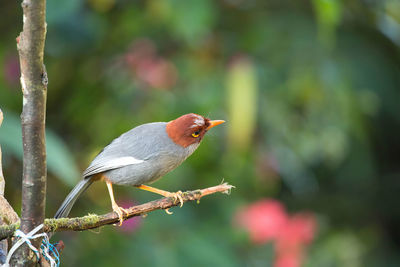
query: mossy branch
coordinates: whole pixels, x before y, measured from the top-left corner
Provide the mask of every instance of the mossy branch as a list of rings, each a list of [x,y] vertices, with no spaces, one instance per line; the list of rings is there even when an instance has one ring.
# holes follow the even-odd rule
[[[97,228],[106,225],[119,223],[119,219],[117,214],[113,212],[101,215],[90,214],[84,217],[52,219],[45,219],[44,224],[44,232],[75,231],[82,231]],[[175,200],[174,198],[161,198],[161,199],[149,202],[144,204],[131,207],[127,210],[128,212],[125,218],[127,219],[136,216],[144,215],[155,210],[166,209],[179,205],[179,200]],[[234,186],[224,183],[219,185],[203,189],[191,191],[187,191],[182,194],[183,202],[194,201],[200,200],[202,197],[219,192],[229,194],[231,190]],[[12,237],[15,230],[19,226],[16,224],[11,224],[13,225],[0,226],[0,240],[5,238]]]

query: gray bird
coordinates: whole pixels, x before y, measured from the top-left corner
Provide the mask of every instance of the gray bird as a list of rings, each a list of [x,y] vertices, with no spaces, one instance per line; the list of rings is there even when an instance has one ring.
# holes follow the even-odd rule
[[[121,223],[126,212],[123,208],[119,207],[115,201],[112,186],[114,184],[132,186],[168,197],[173,197],[178,200],[183,204],[180,191],[173,193],[145,185],[155,181],[178,166],[196,150],[207,131],[213,127],[225,122],[222,120],[211,120],[200,115],[189,113],[169,122],[157,122],[144,124],[136,127],[116,138],[97,155],[86,170],[83,173],[83,178],[73,189],[68,195],[56,213],[54,217],[57,218],[67,217],[75,202],[84,191],[95,181],[101,180],[106,182],[110,197],[113,209],[118,215]]]

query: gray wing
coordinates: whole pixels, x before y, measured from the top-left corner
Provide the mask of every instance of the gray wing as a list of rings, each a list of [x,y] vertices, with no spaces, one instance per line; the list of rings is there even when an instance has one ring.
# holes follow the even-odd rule
[[[165,130],[166,124],[165,122],[152,123],[144,124],[134,128],[115,139],[99,153],[83,173],[83,177],[88,177],[96,174],[115,169],[134,164],[141,164],[159,152],[159,148],[167,145],[173,145],[167,135]]]

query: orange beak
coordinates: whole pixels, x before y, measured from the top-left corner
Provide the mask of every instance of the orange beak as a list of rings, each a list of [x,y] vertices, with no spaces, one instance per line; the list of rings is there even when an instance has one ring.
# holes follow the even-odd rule
[[[224,120],[213,120],[208,122],[211,124],[208,126],[206,130],[208,130],[212,128],[225,122]]]

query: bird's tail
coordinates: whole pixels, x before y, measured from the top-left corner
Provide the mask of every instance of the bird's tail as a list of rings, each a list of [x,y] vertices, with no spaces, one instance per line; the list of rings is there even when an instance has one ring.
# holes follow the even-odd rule
[[[75,186],[65,199],[56,213],[54,217],[55,219],[60,218],[67,217],[71,210],[74,204],[81,194],[93,183],[93,179],[89,178],[84,178]]]

